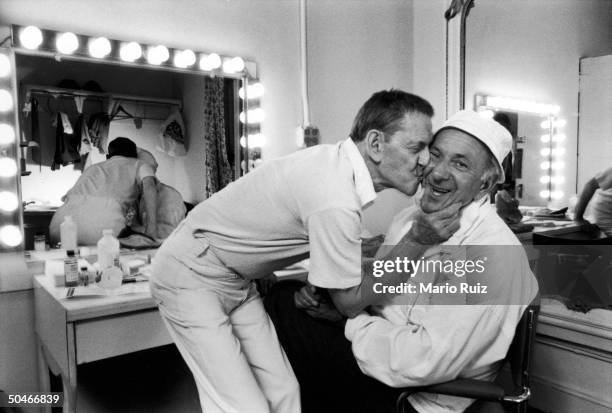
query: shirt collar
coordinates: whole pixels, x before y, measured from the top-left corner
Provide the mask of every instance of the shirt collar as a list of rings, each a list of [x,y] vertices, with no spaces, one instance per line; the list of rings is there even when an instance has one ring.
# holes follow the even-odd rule
[[[360,200],[362,207],[374,201],[377,197],[371,176],[364,160],[357,146],[350,137],[340,143],[340,149],[348,158],[352,167],[354,175],[354,180],[357,194]]]

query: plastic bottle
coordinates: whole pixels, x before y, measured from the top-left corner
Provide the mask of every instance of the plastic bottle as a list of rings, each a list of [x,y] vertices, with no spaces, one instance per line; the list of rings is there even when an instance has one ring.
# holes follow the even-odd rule
[[[97,242],[98,262],[100,271],[103,271],[107,268],[115,266],[120,267],[119,257],[120,247],[119,241],[113,236],[113,229],[105,229],[103,232],[103,237]]]
[[[66,258],[64,260],[64,269],[65,287],[76,287],[79,281],[79,277],[78,260],[75,254],[74,250],[68,250]]]
[[[61,248],[67,251],[70,250],[77,251],[77,224],[73,221],[71,216],[65,216],[64,221],[60,225],[60,234]]]

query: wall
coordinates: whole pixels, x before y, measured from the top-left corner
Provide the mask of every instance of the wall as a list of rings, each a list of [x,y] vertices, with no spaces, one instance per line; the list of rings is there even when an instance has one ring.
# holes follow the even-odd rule
[[[410,91],[412,84],[412,2],[401,0],[380,0],[375,2],[363,0],[311,0],[307,5],[309,97],[311,104],[311,122],[318,126],[324,143],[333,143],[347,137],[354,117],[360,107],[371,94],[381,89],[398,88]]]
[[[543,0],[536,2],[525,0],[495,0],[486,2],[477,2],[468,19],[468,36],[466,72],[466,87],[467,105],[471,106],[474,93],[483,93],[558,104],[562,107],[559,116],[567,120],[565,146],[567,150],[565,158],[565,183],[562,188],[566,196],[562,203],[576,191],[576,143],[578,120],[578,64],[581,57],[595,56],[612,53],[612,2],[604,0]]]

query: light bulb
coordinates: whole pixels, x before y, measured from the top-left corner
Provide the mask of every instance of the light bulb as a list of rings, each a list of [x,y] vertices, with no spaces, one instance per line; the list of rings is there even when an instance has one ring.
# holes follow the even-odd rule
[[[120,49],[120,56],[121,60],[128,62],[134,62],[142,56],[142,48],[138,43],[134,42],[128,42],[130,43],[123,44]]]
[[[17,226],[13,225],[7,225],[0,228],[0,241],[6,245],[10,247],[15,247],[21,244],[23,238],[21,230]]]
[[[564,134],[555,134],[557,135],[553,135],[553,142],[561,142],[565,140],[566,139],[566,135]]]
[[[544,134],[546,135],[542,135],[540,139],[542,143],[548,143],[550,140],[550,135],[548,134]]]
[[[155,65],[159,65],[165,62],[169,59],[169,53],[168,48],[162,45],[157,46],[149,47],[147,51],[147,60],[149,64]]]
[[[217,69],[222,65],[222,61],[219,55],[215,53],[210,53],[212,54],[202,56],[199,63],[200,69],[205,71],[209,71]]]
[[[60,35],[59,34],[56,40],[56,46],[59,52],[64,54],[68,54],[68,55],[72,54],[77,50],[79,46],[79,42],[77,36],[73,33],[67,32]]]
[[[229,74],[241,72],[243,69],[244,71],[245,64],[243,59],[239,57],[235,57],[235,58],[228,59],[230,58],[224,60],[223,65],[223,70],[224,72]]]
[[[254,124],[261,123],[265,118],[265,114],[262,108],[256,108],[248,111],[248,123],[250,124]],[[241,123],[245,123],[245,115],[243,110],[239,115],[239,119]]]
[[[103,58],[110,54],[112,47],[110,42],[107,38],[103,37],[97,37],[99,38],[90,39],[88,46],[89,53],[92,57],[97,58]]]
[[[555,199],[559,199],[563,197],[564,193],[563,191],[558,191],[560,190],[551,192],[551,198]]]
[[[541,176],[540,179],[540,183],[545,184],[549,183],[551,181],[551,177],[547,175],[545,176]]]
[[[257,83],[249,84],[247,88],[247,93],[248,99],[257,99],[264,95],[264,89],[263,85],[259,82],[255,82]],[[239,97],[244,100],[244,89],[242,86],[239,90]]]
[[[14,159],[6,157],[2,157],[1,159],[0,157],[0,177],[4,177],[9,178],[15,176],[17,173],[17,165]]]
[[[15,139],[15,133],[14,129],[11,125],[4,123],[0,123],[0,145],[8,145],[14,143]]]
[[[38,27],[32,26],[28,26],[21,30],[19,37],[20,42],[26,49],[35,50],[41,45],[43,41],[43,37],[42,32]]]
[[[4,54],[0,54],[0,77],[7,77],[11,72],[11,64],[10,60],[8,56]]]
[[[266,142],[265,136],[264,135],[260,133],[255,133],[257,134],[250,134],[249,136],[249,140],[248,140],[250,149],[251,148],[256,148],[256,147],[260,148],[264,146],[265,146]],[[246,139],[244,135],[240,139],[240,143],[243,148],[247,147],[246,146]]]
[[[17,196],[13,193],[8,191],[2,191],[0,194],[0,209],[6,212],[12,212],[17,209],[19,204]]]
[[[179,68],[186,68],[193,65],[196,61],[196,57],[193,51],[188,49],[181,51],[176,51],[174,59],[174,65]]]
[[[554,148],[552,151],[553,156],[561,156],[565,154],[566,150],[564,147],[560,147],[558,148]]]
[[[541,156],[549,156],[550,154],[550,148],[542,148],[540,151]]]
[[[555,184],[561,184],[565,182],[565,177],[560,175],[561,176],[554,176],[551,178],[551,182]]]
[[[0,112],[6,112],[12,109],[13,107],[13,100],[12,95],[9,91],[4,89],[0,89]]]
[[[550,194],[550,191],[546,190],[541,190],[539,194],[541,198],[549,198]]]
[[[540,168],[543,170],[548,170],[550,167],[550,162],[543,162],[540,164]]]

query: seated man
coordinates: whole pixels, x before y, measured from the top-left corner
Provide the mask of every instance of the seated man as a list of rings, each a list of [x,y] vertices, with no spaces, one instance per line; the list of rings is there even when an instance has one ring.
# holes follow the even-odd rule
[[[450,277],[439,269],[432,274],[412,268],[417,292],[395,297],[388,305],[371,308],[369,313],[363,312],[346,322],[344,336],[327,302],[311,291],[307,294],[296,285],[278,283],[266,299],[266,305],[302,388],[304,411],[391,412],[400,387],[413,387],[448,381],[459,377],[493,380],[511,343],[517,323],[526,307],[536,296],[538,288],[521,244],[487,201],[494,184],[504,181],[502,162],[511,147],[511,136],[501,125],[470,111],[462,111],[449,119],[436,134],[430,148],[430,164],[426,167],[420,205],[405,210],[396,217],[386,237],[386,244],[394,244],[417,223],[418,214],[432,212],[457,201],[463,205],[459,230],[447,241],[426,251],[423,262],[435,260],[449,251],[455,262],[481,262],[482,273],[461,276],[457,271]],[[472,400],[440,395],[416,394],[409,399],[415,412],[462,412]],[[488,288],[486,293],[437,294],[418,289],[428,279],[436,285],[451,285],[463,280],[473,286],[479,282]],[[325,321],[311,317],[296,307],[305,308],[311,316],[325,314]],[[451,305],[443,305],[450,298]]]
[[[185,217],[186,213],[186,207],[180,193],[174,188],[161,182],[159,179],[156,179],[157,199],[156,209],[157,215],[156,219],[157,227],[156,238],[161,240],[167,238],[171,233]],[[138,147],[138,159],[151,166],[155,172],[157,172],[158,164],[153,155],[148,151]],[[138,207],[138,217],[141,224],[147,222],[146,210],[144,197],[141,196]],[[136,225],[132,225],[133,229],[138,232],[143,232],[144,227]]]

